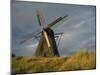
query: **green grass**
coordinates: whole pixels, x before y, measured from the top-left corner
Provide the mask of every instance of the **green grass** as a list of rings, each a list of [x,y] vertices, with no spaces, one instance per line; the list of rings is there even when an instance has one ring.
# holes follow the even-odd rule
[[[96,67],[96,57],[95,53],[96,55],[95,51],[89,51],[81,50],[79,51],[74,54],[69,56],[59,57],[41,57],[25,56],[21,57],[23,56],[17,56],[13,58],[12,59],[12,73],[30,73],[43,72],[47,72],[62,71],[67,71],[76,70],[80,70],[95,69]]]

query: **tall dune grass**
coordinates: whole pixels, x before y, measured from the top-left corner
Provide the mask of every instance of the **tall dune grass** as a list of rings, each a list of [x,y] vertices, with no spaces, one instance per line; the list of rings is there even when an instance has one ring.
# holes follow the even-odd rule
[[[96,55],[95,51],[90,51],[80,50],[74,54],[69,56],[59,57],[35,57],[29,56],[31,57],[25,56],[19,56],[19,57],[17,56],[13,58],[12,59],[12,73],[30,73],[43,72],[47,72],[62,71],[67,71],[76,70],[80,70],[95,69],[96,67]]]

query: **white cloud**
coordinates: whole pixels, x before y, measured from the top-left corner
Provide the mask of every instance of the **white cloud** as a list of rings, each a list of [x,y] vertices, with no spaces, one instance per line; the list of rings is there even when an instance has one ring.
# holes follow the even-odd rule
[[[38,43],[33,44],[35,43],[28,45],[25,46],[25,48],[36,48],[38,44]]]

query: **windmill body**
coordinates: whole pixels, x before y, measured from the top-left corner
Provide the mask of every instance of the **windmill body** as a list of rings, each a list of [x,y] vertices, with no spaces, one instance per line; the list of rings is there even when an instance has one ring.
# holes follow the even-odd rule
[[[42,56],[46,57],[59,56],[59,54],[56,43],[55,39],[54,32],[52,29],[48,28],[46,30],[45,28],[46,34],[47,32],[48,37],[51,47],[48,47],[47,42],[46,44],[46,40],[43,34],[43,32],[40,38],[40,40],[35,54],[37,56]]]

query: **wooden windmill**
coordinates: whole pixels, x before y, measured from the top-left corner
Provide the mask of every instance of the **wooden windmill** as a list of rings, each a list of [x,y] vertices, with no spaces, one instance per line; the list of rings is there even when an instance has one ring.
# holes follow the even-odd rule
[[[60,17],[58,18],[49,24],[48,24],[46,28],[45,25],[46,27],[44,16],[42,15],[44,14],[39,11],[37,11],[37,17],[40,27],[41,31],[37,33],[33,34],[33,32],[30,36],[29,34],[28,37],[24,40],[20,42],[23,43],[27,41],[29,39],[33,38],[33,37],[37,39],[39,34],[40,34],[42,35],[38,37],[40,37],[38,46],[37,47],[35,54],[35,56],[40,56],[49,57],[56,56],[60,56],[58,50],[55,39],[56,36],[57,38],[57,35],[61,35],[64,33],[54,33],[54,32],[51,28],[51,27],[60,21],[67,17],[68,16]]]

